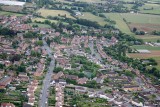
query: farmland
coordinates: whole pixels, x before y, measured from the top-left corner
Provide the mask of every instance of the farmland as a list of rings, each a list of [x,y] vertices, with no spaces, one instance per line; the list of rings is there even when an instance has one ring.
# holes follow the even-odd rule
[[[160,30],[160,16],[156,15],[144,14],[139,14],[123,13],[119,14],[121,13],[108,13],[104,15],[106,15],[106,16],[115,21],[116,21],[116,27],[117,27],[123,32],[128,34],[132,34],[130,30],[131,28],[132,30],[135,26],[138,30],[141,30],[147,32],[151,32],[155,30]]]
[[[127,25],[124,21],[122,17],[119,13],[109,13],[105,14],[106,16],[107,17],[108,17],[112,20],[116,21],[116,27],[118,28],[123,32],[128,34],[132,34],[132,33]]]
[[[146,59],[151,58],[155,59],[155,60],[158,64],[158,66],[155,66],[159,69],[160,69],[159,65],[160,67],[160,47],[154,47],[146,45],[136,45],[131,48],[138,49],[146,49],[150,51],[152,53],[129,53],[127,54],[129,57],[142,59]]]
[[[72,18],[73,19],[75,18],[71,16],[69,12],[62,10],[53,10],[43,9],[39,9],[41,10],[36,11],[41,14],[41,16],[45,17],[46,18],[48,16],[53,16],[54,17],[60,15],[61,16],[65,16],[65,14],[67,18]]]

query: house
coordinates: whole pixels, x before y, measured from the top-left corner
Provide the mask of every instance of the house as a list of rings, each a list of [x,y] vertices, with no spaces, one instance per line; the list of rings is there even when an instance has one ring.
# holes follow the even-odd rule
[[[64,76],[63,72],[61,71],[56,74],[52,76],[53,80],[58,80],[60,78]]]
[[[21,81],[29,81],[29,76],[28,78],[27,73],[20,72],[18,76],[18,77],[20,80]]]
[[[95,80],[97,83],[102,84],[104,80],[104,79],[100,77],[99,79],[99,77],[96,77],[92,79]]]
[[[27,103],[23,103],[23,107],[33,107],[31,105]]]
[[[126,91],[140,91],[141,89],[139,86],[135,85],[128,85],[130,86],[125,86],[122,88]]]
[[[80,93],[86,93],[87,91],[87,87],[77,86],[75,87],[75,91],[76,91]]]
[[[78,80],[78,76],[65,74],[65,78],[73,80]]]
[[[83,78],[79,78],[77,81],[78,84],[86,84],[86,83],[88,80],[89,79],[85,77]]]
[[[117,98],[118,99],[114,99],[114,103],[117,105],[122,105],[123,103],[123,101],[121,99]]]
[[[6,76],[0,80],[0,86],[2,87],[6,87],[9,83],[10,85],[10,83],[12,80],[12,78],[8,76]]]
[[[68,84],[65,82],[67,81],[63,79],[59,79],[59,83],[63,85],[64,85]]]
[[[1,106],[0,107],[16,107],[14,104],[10,103],[1,103]]]
[[[144,104],[136,99],[132,99],[131,103],[136,106],[140,107],[144,106],[142,105]]]

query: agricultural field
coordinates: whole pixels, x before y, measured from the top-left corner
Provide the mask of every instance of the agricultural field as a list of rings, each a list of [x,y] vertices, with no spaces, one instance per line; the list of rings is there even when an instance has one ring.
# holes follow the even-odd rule
[[[139,30],[147,32],[151,32],[155,30],[160,30],[160,16],[156,15],[144,14],[133,13],[135,14],[129,13],[109,13],[105,14],[107,16],[105,17],[109,17],[112,20],[116,21],[116,26],[123,32],[128,34],[132,34],[130,30],[131,29],[133,29],[135,27]]]
[[[155,66],[156,68],[160,69],[160,47],[156,47],[145,45],[136,45],[131,48],[140,49],[146,49],[150,51],[152,53],[129,53],[127,54],[129,57],[142,59],[146,59],[151,58],[155,59],[155,60],[158,64],[159,65]]]
[[[12,12],[0,11],[0,15],[6,15],[6,16],[10,15],[23,16],[23,14],[15,13]]]
[[[52,10],[44,9],[40,9],[36,12],[40,13],[40,15],[46,18],[48,16],[54,16],[52,17],[60,15],[61,16],[67,15],[65,16],[68,18],[70,18],[75,19],[75,18],[71,16],[69,12],[62,10]]]
[[[160,36],[150,35],[135,35],[136,38],[141,39],[145,42],[157,42],[157,40],[160,40]]]
[[[22,6],[7,6],[3,5],[5,6],[1,6],[2,10],[13,12],[21,12],[23,8]]]
[[[123,32],[127,34],[133,34],[130,30],[128,26],[124,21],[122,16],[120,15],[122,14],[116,13],[104,13],[104,15],[112,20],[114,20],[116,23],[116,27],[118,28]]]
[[[87,12],[83,12],[83,15],[82,16],[78,16],[79,18],[86,19],[91,21],[95,21],[99,23],[100,25],[105,26],[103,25],[107,24],[107,20],[106,22],[105,19],[101,17],[93,15],[92,13]]]

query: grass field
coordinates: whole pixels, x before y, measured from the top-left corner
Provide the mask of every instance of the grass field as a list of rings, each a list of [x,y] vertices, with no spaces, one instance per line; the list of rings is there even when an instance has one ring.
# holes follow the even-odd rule
[[[116,27],[118,28],[123,32],[127,34],[133,34],[130,30],[126,23],[124,21],[122,16],[118,13],[106,13],[105,16],[108,17],[112,20],[116,21]]]
[[[140,12],[145,13],[156,14],[160,14],[160,4],[144,3],[146,4],[139,8],[140,10]],[[152,10],[152,8],[153,8],[153,9]],[[147,9],[147,10],[146,11],[146,9]]]
[[[31,23],[28,25],[32,25],[30,26],[34,25],[38,25],[38,27],[43,28],[51,28],[51,26],[45,24],[35,23]]]
[[[86,19],[91,21],[95,21],[99,23],[99,24],[103,26],[108,23],[104,20],[105,19],[98,16],[96,16],[91,13],[87,12],[83,12],[84,15],[82,16],[78,16],[79,18]]]
[[[116,21],[116,26],[123,32],[128,34],[132,34],[130,30],[131,29],[134,27],[137,27],[139,31],[140,30],[147,32],[151,32],[155,30],[160,30],[160,16],[156,15],[144,14],[140,14],[134,13],[136,14],[126,13],[108,13],[104,15],[106,15],[106,17],[108,17],[112,20]],[[126,21],[126,22],[123,20],[124,18]]]
[[[69,12],[62,10],[52,10],[44,9],[40,9],[36,12],[41,13],[41,16],[45,17],[50,16],[55,16],[62,15],[60,16],[64,15],[62,16],[66,15],[67,18],[72,18],[73,19],[75,18],[71,16]]]
[[[160,36],[150,35],[135,35],[136,38],[144,40],[146,42],[157,42],[157,40],[160,40]]]
[[[135,45],[130,48],[141,49],[154,50],[159,50],[160,52],[160,47],[153,46],[145,45]]]
[[[16,13],[10,12],[0,11],[0,15],[6,15],[6,16],[10,15],[23,16],[23,14]]]
[[[32,22],[39,21],[43,22],[48,19],[39,18],[35,18],[31,20],[34,21]],[[55,20],[49,20],[52,22],[57,23],[59,21]]]

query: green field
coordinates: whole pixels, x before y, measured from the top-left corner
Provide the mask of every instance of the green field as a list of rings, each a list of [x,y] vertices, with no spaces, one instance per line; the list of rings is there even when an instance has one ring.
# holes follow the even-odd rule
[[[156,47],[147,45],[135,45],[131,47],[137,49],[141,49],[154,50],[160,50],[160,47]]]
[[[16,13],[10,12],[0,11],[0,15],[6,15],[6,16],[10,15],[23,16],[23,14]]]
[[[136,38],[144,40],[146,42],[157,42],[157,40],[160,40],[160,36],[150,35],[135,35]]]
[[[38,25],[38,27],[43,28],[51,28],[51,26],[45,24],[35,23],[31,23],[28,25],[32,25],[30,26],[34,25]]]
[[[142,25],[140,26],[144,28],[142,30],[147,28],[148,29],[149,27],[149,31],[154,30],[158,30],[159,27],[156,26],[160,26],[160,16],[156,15],[145,14],[141,14],[133,13],[135,14],[129,13],[105,13],[106,17],[108,17],[112,20],[116,21],[116,27],[120,29],[122,32],[133,35],[134,34],[130,31],[129,26],[130,24],[132,27],[132,24],[134,24],[133,26],[138,27],[138,26]],[[124,20],[125,18],[126,22]]]
[[[116,27],[118,28],[123,32],[127,34],[132,34],[133,36],[133,34],[130,30],[126,23],[125,23],[121,14],[117,13],[105,13],[105,16],[110,18],[112,20],[116,21]]]
[[[37,21],[43,22],[48,19],[40,18],[35,18],[31,20],[34,22]],[[49,20],[52,22],[57,23],[59,21],[55,20]]]
[[[36,12],[40,13],[40,15],[46,18],[48,16],[54,16],[52,17],[60,15],[62,16],[63,15],[64,16],[65,14],[67,18],[70,18],[75,19],[75,18],[71,16],[69,12],[62,10],[52,10],[44,9],[40,9]]]
[[[86,19],[91,21],[95,21],[99,23],[100,25],[104,26],[106,23],[107,25],[107,23],[104,18],[97,16],[96,16],[91,13],[87,12],[83,12],[84,15],[80,16],[78,16],[79,18]]]
[[[143,13],[156,14],[160,14],[160,4],[157,4],[145,3],[146,4],[139,8],[141,10],[139,11]],[[149,10],[144,10],[147,9]]]

